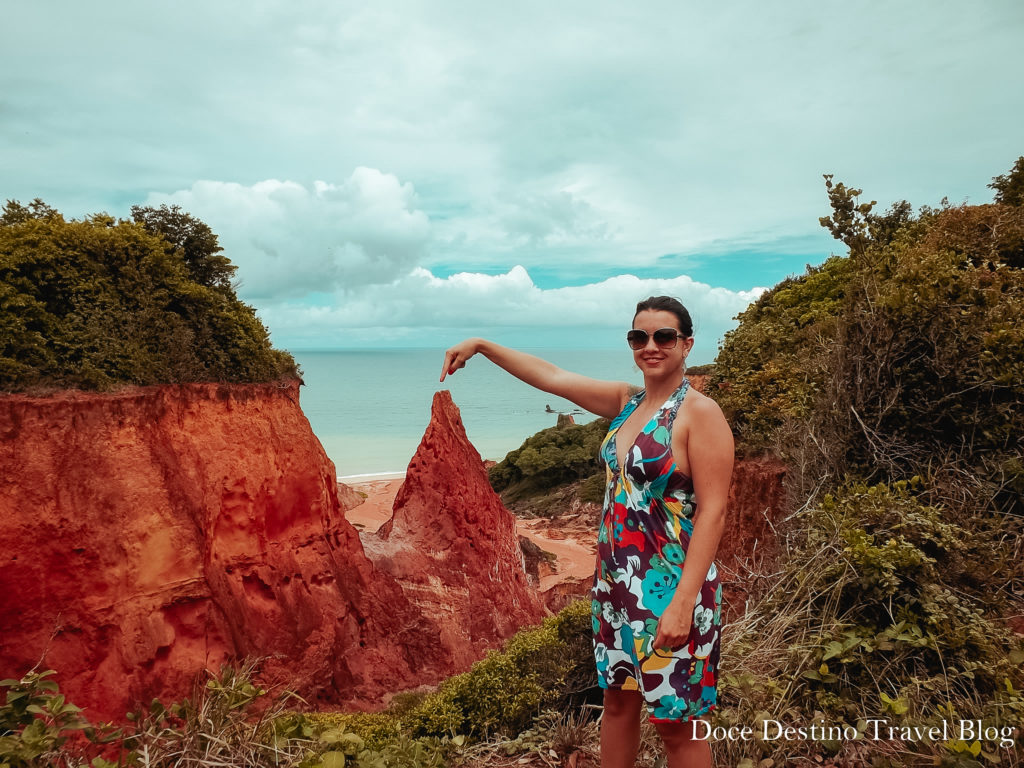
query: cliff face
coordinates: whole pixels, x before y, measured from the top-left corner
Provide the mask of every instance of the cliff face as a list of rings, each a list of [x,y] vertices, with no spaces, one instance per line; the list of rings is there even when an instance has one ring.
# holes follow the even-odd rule
[[[340,513],[334,471],[299,408],[297,385],[258,385],[153,387],[113,395],[67,394],[46,398],[0,397],[0,558],[0,676],[18,676],[38,661],[57,670],[64,691],[93,715],[119,719],[136,701],[187,694],[195,674],[234,656],[267,656],[266,669],[312,700],[369,703],[392,691],[436,677],[443,671],[434,661],[438,626],[411,605],[394,579],[377,571],[365,556],[356,533]]]
[[[721,568],[727,603],[733,609],[739,609],[746,596],[746,574],[751,571],[760,571],[772,564],[778,553],[774,525],[785,506],[784,483],[786,468],[780,460],[771,456],[738,458],[735,463],[727,503],[727,522],[715,559]],[[708,375],[690,375],[690,381],[695,390],[705,392]]]
[[[393,515],[375,534],[364,537],[365,550],[376,566],[396,577],[411,601],[441,625],[441,647],[455,669],[462,668],[526,624],[538,621],[545,611],[527,577],[514,519],[490,486],[482,458],[467,438],[460,414],[447,390],[434,395],[430,422],[407,471],[406,478],[395,499]]]
[[[771,573],[778,555],[778,544],[774,526],[779,523],[781,514],[785,508],[785,465],[774,456],[741,458],[736,461],[729,493],[727,523],[716,557],[722,575],[726,620],[741,613],[750,594],[751,574]]]
[[[57,670],[62,689],[94,719],[119,719],[139,702],[188,696],[196,674],[233,658],[262,656],[267,682],[280,681],[309,701],[375,707],[392,694],[462,670],[521,627],[539,620],[545,610],[526,576],[514,519],[490,487],[482,459],[466,438],[460,416],[447,391],[435,395],[432,417],[385,526],[361,540],[340,510],[362,500],[349,489],[341,500],[334,470],[298,406],[298,385],[195,385],[136,389],[112,395],[68,393],[46,398],[0,396],[0,677],[17,677],[36,664]],[[742,585],[743,560],[771,540],[770,516],[781,507],[782,465],[764,460],[738,464],[730,497],[732,523],[719,554],[731,598]]]
[[[720,543],[717,558],[727,565],[742,561],[752,566],[760,566],[766,561],[771,561],[776,555],[776,539],[773,526],[778,520],[778,515],[785,507],[785,492],[783,483],[786,471],[785,465],[774,456],[740,458],[736,462],[730,487],[727,510],[729,521]]]

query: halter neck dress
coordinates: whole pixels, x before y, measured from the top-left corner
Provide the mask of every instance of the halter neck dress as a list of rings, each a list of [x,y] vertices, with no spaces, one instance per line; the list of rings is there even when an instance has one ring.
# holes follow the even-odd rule
[[[651,721],[686,721],[707,713],[716,706],[721,620],[721,586],[715,564],[711,565],[695,605],[691,631],[686,645],[676,649],[653,648],[658,621],[674,595],[684,565],[697,505],[692,480],[677,469],[671,450],[671,426],[691,384],[686,378],[643,428],[627,452],[623,468],[618,465],[616,432],[646,397],[644,390],[635,395],[612,422],[599,452],[606,466],[607,485],[598,540],[598,560],[592,592],[592,618],[595,656],[600,687],[639,691],[643,695]]]

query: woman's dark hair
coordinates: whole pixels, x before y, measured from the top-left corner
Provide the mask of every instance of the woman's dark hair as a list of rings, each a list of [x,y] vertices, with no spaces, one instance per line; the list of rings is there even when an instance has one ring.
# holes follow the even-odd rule
[[[668,296],[652,296],[638,303],[634,317],[643,311],[665,311],[673,313],[677,318],[679,330],[684,336],[689,337],[693,335],[692,321],[689,313],[685,307],[678,299]]]

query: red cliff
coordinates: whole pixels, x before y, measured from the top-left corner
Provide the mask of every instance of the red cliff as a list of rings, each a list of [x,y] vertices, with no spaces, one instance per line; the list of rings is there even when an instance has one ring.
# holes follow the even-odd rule
[[[375,565],[393,575],[401,583],[408,598],[442,625],[442,648],[452,658],[453,670],[463,668],[526,624],[537,622],[546,612],[527,578],[514,518],[490,486],[483,460],[467,438],[460,414],[447,390],[434,395],[431,420],[408,469],[406,478],[395,500],[392,517],[375,534],[364,537],[365,548]]]
[[[265,658],[265,678],[282,682],[312,702],[375,707],[397,691],[435,682],[463,669],[522,626],[537,621],[545,611],[526,576],[514,518],[491,489],[483,462],[467,439],[460,416],[447,391],[436,394],[431,419],[387,522],[378,534],[365,534],[363,542],[340,510],[362,500],[348,489],[342,505],[334,470],[299,407],[297,383],[282,386],[201,384],[130,389],[114,394],[63,393],[49,398],[0,395],[0,677],[18,677],[35,665],[56,669],[62,689],[94,719],[118,719],[141,702],[186,696],[197,673],[231,659],[254,656]],[[767,462],[756,468],[738,468],[730,501],[736,527],[724,540],[720,559],[726,574],[772,532],[762,510],[778,509],[781,467]]]
[[[746,598],[752,575],[768,572],[773,568],[778,552],[775,525],[786,506],[784,483],[786,467],[777,457],[768,455],[757,457],[745,457],[736,459],[730,486],[727,507],[727,523],[715,558],[722,572],[728,612],[740,611]],[[709,376],[701,374],[688,376],[696,391],[704,392]]]
[[[138,702],[187,694],[195,674],[233,657],[267,656],[266,671],[313,701],[374,703],[393,690],[438,679],[451,665],[436,652],[439,627],[409,602],[393,578],[376,570],[365,556],[356,533],[340,512],[334,470],[298,406],[298,383],[287,385],[197,385],[143,388],[110,395],[71,393],[45,398],[0,396],[0,671],[0,677],[19,676],[36,663],[58,670],[58,680],[71,700],[87,707],[90,715],[119,719]]]
[[[728,506],[728,524],[720,543],[717,558],[730,565],[740,561],[748,565],[757,567],[772,561],[777,554],[776,545],[775,524],[779,522],[779,516],[786,507],[784,483],[786,468],[782,461],[773,456],[739,458],[736,462],[729,491]]]

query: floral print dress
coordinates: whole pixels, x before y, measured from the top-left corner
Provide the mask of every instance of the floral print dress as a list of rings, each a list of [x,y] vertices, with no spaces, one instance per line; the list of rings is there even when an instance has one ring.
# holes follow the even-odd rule
[[[641,691],[652,721],[685,721],[703,715],[715,707],[720,641],[722,592],[716,566],[712,563],[695,605],[692,626],[687,645],[675,649],[653,648],[659,618],[672,599],[684,565],[696,507],[692,481],[676,468],[671,449],[672,424],[690,385],[686,378],[643,428],[626,455],[625,466],[619,468],[615,438],[620,427],[646,397],[643,391],[634,396],[612,422],[599,452],[607,468],[607,485],[598,541],[598,560],[592,592],[592,616],[595,656],[600,687]]]

